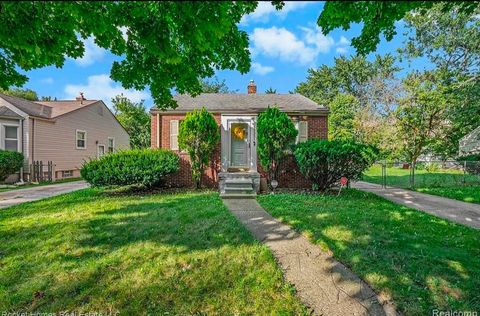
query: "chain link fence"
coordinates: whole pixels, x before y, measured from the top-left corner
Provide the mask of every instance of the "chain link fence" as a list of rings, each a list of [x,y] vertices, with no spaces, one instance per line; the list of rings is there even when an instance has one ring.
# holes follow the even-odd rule
[[[448,160],[444,161],[438,160],[432,161],[418,161],[415,163],[400,161],[380,161],[376,163],[368,170],[364,173],[363,180],[369,182],[379,184],[384,187],[388,186],[413,189],[418,188],[432,188],[451,187],[474,186],[480,186],[480,161],[464,161]]]

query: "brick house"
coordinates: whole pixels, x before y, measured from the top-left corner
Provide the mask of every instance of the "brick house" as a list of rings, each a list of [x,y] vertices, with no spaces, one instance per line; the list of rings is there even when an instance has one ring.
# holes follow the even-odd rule
[[[296,142],[301,142],[313,138],[327,139],[327,127],[328,109],[299,94],[257,94],[255,82],[251,81],[247,87],[248,94],[224,94],[206,93],[193,97],[186,95],[178,95],[174,97],[178,105],[177,109],[162,110],[155,108],[151,108],[151,147],[170,149],[178,153],[181,159],[180,171],[169,180],[173,186],[193,186],[188,155],[178,149],[178,133],[181,122],[187,112],[204,107],[213,115],[220,128],[221,136],[221,141],[215,153],[211,164],[204,174],[202,180],[203,184],[212,187],[219,186],[222,194],[244,192],[247,188],[253,193],[259,190],[261,181],[263,185],[266,175],[260,166],[257,156],[256,122],[258,114],[263,111],[269,106],[275,105],[287,113],[294,123],[299,132]],[[287,158],[281,169],[278,181],[280,187],[310,187],[310,183],[301,175],[292,156]]]

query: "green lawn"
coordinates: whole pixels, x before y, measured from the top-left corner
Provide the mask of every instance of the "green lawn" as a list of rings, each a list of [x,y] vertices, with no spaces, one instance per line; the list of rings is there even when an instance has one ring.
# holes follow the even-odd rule
[[[417,188],[416,191],[445,197],[462,201],[467,202],[476,203],[480,203],[480,186],[453,186],[446,188],[439,187],[433,188]]]
[[[480,310],[480,231],[450,222],[425,213],[397,205],[372,194],[347,189],[339,196],[299,195],[288,194],[264,195],[258,197],[260,204],[274,216],[289,224],[326,250],[332,251],[335,257],[345,264],[366,281],[377,291],[393,299],[400,311],[406,315],[429,315],[434,308],[446,310]]]
[[[465,174],[465,180],[467,185],[464,185],[464,176],[462,171],[458,170],[440,170],[433,172],[429,172],[425,170],[415,170],[415,190],[421,192],[442,196],[467,202],[480,203],[480,176]],[[386,169],[387,175],[387,185],[397,187],[406,188],[410,188],[409,175],[410,170],[397,167],[390,167]],[[363,180],[372,183],[382,184],[382,175],[381,166],[376,164],[364,173]]]
[[[282,273],[269,250],[254,240],[249,233],[224,207],[217,193],[208,192],[146,195],[110,196],[97,189],[88,189],[53,198],[0,210],[0,311],[52,312],[65,311],[108,313],[118,311],[126,315],[149,314],[189,315],[194,314],[304,314],[306,310],[296,297],[293,288],[284,282]]]

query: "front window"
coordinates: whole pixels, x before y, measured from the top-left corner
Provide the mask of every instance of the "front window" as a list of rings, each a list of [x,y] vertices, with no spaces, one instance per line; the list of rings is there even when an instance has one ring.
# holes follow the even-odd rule
[[[77,149],[86,149],[86,132],[84,131],[77,130],[76,133],[76,145]]]
[[[4,136],[5,134],[4,141],[4,148],[5,150],[14,151],[18,151],[18,126],[4,126]]]
[[[113,153],[114,151],[114,138],[108,138],[108,153]]]

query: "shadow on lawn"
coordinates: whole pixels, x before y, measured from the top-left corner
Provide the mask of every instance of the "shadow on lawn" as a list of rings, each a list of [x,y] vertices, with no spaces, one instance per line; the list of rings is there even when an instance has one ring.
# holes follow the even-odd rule
[[[217,195],[207,194],[137,197],[133,200],[129,196],[113,198],[97,195],[93,192],[74,194],[67,199],[37,202],[35,212],[39,217],[50,216],[48,220],[37,222],[31,221],[32,210],[12,209],[0,215],[1,223],[20,221],[24,218],[29,218],[26,222],[1,229],[0,242],[0,280],[10,303],[0,303],[0,310],[15,306],[15,310],[37,310],[47,307],[54,310],[77,307],[105,298],[104,306],[110,306],[108,302],[110,296],[115,297],[118,305],[128,309],[133,302],[128,301],[132,296],[148,305],[157,303],[169,310],[168,305],[179,303],[160,301],[166,298],[150,291],[160,290],[187,302],[197,300],[207,294],[201,294],[196,286],[208,288],[208,281],[198,281],[208,269],[238,269],[241,276],[242,262],[225,262],[237,249],[258,244],[224,207]],[[68,217],[69,210],[77,202],[75,206],[80,213],[83,208],[89,208],[84,217]],[[129,275],[135,269],[154,275],[145,276],[132,274],[132,284],[125,283],[124,274]],[[213,286],[211,292],[229,288],[227,283],[225,287]],[[66,217],[55,221],[56,213],[62,214]],[[167,293],[175,290],[183,290],[183,293]],[[131,288],[136,288],[139,293],[131,293]],[[216,275],[210,270],[210,277]]]
[[[266,199],[265,204],[273,215],[292,225],[324,248],[330,249],[338,260],[345,264],[377,290],[393,298],[400,310],[409,315],[424,314],[435,308],[473,310],[480,310],[480,298],[478,290],[480,286],[480,250],[477,246],[480,242],[478,231],[455,224],[432,216],[390,203],[374,196],[353,191],[349,191],[344,199],[331,197],[291,197],[279,200],[277,205]]]

